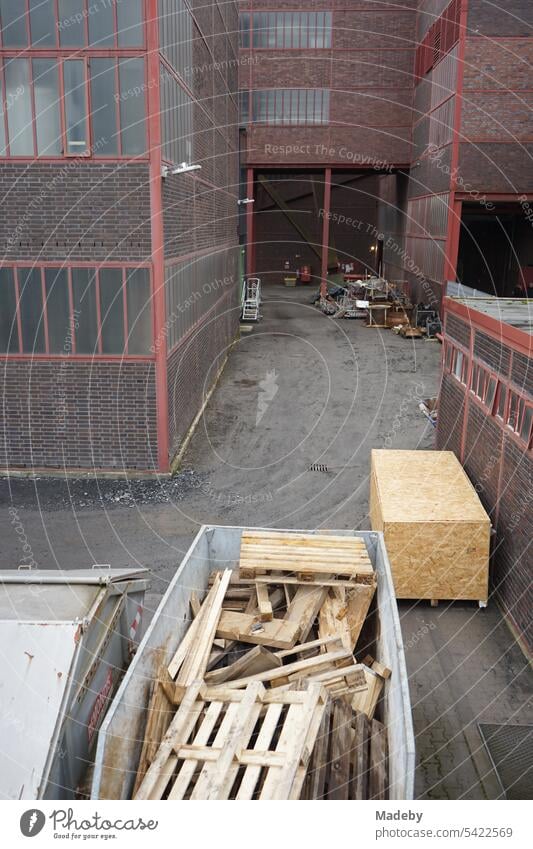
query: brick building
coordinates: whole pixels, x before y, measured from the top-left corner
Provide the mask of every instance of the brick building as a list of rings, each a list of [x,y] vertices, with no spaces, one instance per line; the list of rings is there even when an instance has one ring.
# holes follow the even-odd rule
[[[285,0],[242,0],[241,9],[241,87],[244,164],[247,169],[247,194],[256,198],[248,208],[248,271],[277,279],[284,262],[312,264],[315,281],[324,280],[328,268],[338,260],[353,260],[361,269],[382,267],[388,279],[409,282],[413,299],[441,305],[446,281],[459,279],[492,294],[510,295],[519,284],[523,289],[533,276],[533,252],[529,216],[533,194],[532,143],[529,117],[532,104],[533,7],[530,0],[512,0],[496,6],[486,0],[327,0]],[[273,234],[276,246],[267,252],[265,246]]]
[[[446,298],[445,313],[443,375],[440,395],[436,447],[455,451],[474,485],[496,531],[491,570],[491,587],[524,644],[531,650],[533,643],[531,624],[532,593],[531,586],[531,539],[533,535],[533,459],[531,450],[533,437],[533,341],[532,301],[494,298]]]
[[[131,469],[165,472],[191,424],[235,334],[238,322],[238,253],[237,4],[187,0],[0,0],[0,189],[3,211],[0,221],[0,351],[3,395],[0,435],[0,467]],[[200,165],[201,169],[172,174],[179,163]]]

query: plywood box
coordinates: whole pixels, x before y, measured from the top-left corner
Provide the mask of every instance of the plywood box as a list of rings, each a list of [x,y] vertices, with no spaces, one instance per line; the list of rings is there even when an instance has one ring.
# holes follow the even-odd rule
[[[474,600],[486,603],[488,596],[488,573],[491,524],[475,490],[453,452],[441,451],[375,450],[371,454],[370,513],[372,530],[383,532],[392,571],[397,598],[443,600]]]

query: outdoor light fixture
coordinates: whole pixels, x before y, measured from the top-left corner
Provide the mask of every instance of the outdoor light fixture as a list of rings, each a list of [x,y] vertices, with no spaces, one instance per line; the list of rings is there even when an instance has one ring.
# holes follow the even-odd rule
[[[245,205],[250,204],[255,202],[255,199],[253,198],[246,198],[244,199],[239,199],[238,201],[238,205]]]
[[[202,166],[198,164],[194,165],[184,162],[179,165],[172,168],[167,165],[162,166],[161,176],[164,178],[168,177],[170,175],[176,175],[198,170],[202,169]]]

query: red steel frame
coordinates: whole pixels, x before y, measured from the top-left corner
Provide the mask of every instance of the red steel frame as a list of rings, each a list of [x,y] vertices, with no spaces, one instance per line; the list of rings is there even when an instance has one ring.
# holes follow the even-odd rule
[[[164,247],[162,185],[161,171],[162,167],[162,139],[161,132],[158,7],[157,0],[147,0],[146,7],[148,82],[148,130],[150,157],[150,192],[153,280],[154,345],[155,349],[156,403],[158,455],[158,470],[162,473],[168,472],[170,467],[169,448],[169,413],[167,367],[167,348],[165,328],[166,316]]]
[[[324,185],[323,214],[322,249],[321,273],[320,294],[321,297],[326,297],[327,293],[327,280],[328,264],[329,246],[330,224],[329,216],[331,204],[331,184],[332,168],[325,168]]]

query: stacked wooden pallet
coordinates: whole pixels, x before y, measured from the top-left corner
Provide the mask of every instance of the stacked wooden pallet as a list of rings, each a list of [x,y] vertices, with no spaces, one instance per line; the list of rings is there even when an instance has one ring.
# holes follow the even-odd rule
[[[239,569],[212,573],[203,603],[191,593],[192,623],[169,664],[162,666],[152,691],[134,793],[137,799],[235,799],[386,798],[386,730],[374,716],[389,670],[367,655],[359,661],[353,656],[364,640],[376,584],[374,572],[363,540],[351,537],[270,532],[243,532]]]

